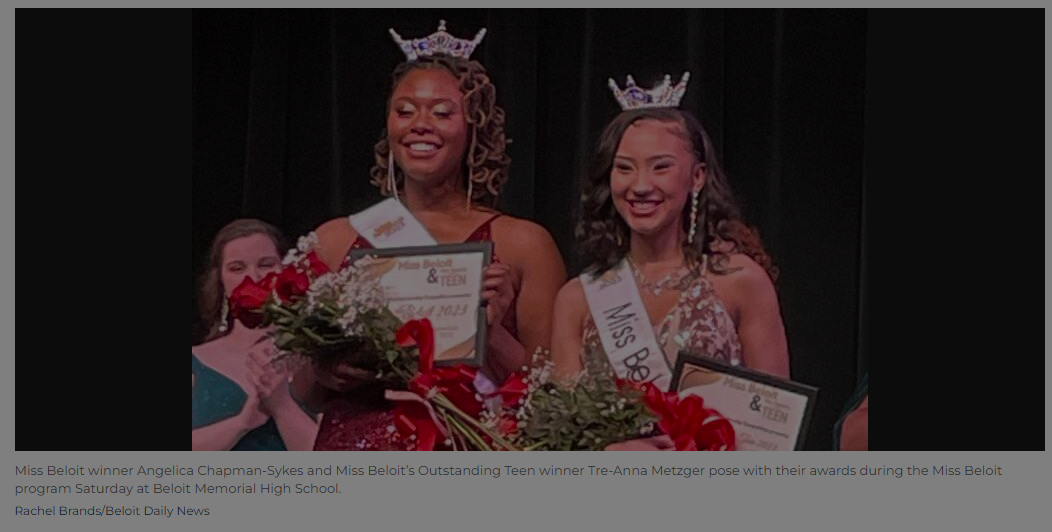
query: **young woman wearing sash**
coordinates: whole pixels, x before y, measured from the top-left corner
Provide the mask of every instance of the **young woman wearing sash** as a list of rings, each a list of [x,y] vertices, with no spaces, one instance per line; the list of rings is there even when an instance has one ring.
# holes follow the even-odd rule
[[[201,316],[211,327],[204,343],[192,347],[192,450],[251,450],[256,451],[311,450],[318,427],[312,414],[293,398],[293,386],[303,384],[303,379],[290,383],[288,370],[270,364],[266,346],[258,343],[267,331],[248,327],[229,315],[228,296],[246,276],[258,281],[267,274],[280,269],[285,239],[278,229],[260,220],[240,219],[227,224],[214,237],[200,289]]]
[[[511,161],[507,154],[503,111],[496,103],[496,91],[481,63],[468,58],[485,33],[484,29],[471,41],[458,39],[445,32],[444,20],[435,35],[407,41],[390,31],[408,58],[394,70],[392,92],[387,105],[387,129],[376,145],[372,181],[384,194],[398,200],[411,215],[407,223],[420,225],[437,243],[494,242],[493,264],[485,271],[482,296],[486,303],[488,329],[487,362],[482,372],[489,377],[480,386],[502,381],[505,376],[527,364],[537,347],[548,349],[551,336],[551,309],[557,292],[566,279],[565,265],[552,238],[541,225],[499,213],[495,207]],[[370,383],[369,374],[344,366],[317,371],[325,388],[339,390],[343,395],[327,404],[315,450],[391,449],[385,438],[391,423],[388,403],[382,399],[382,389]],[[350,249],[395,246],[389,242],[374,242],[358,231],[346,216],[329,221],[316,229],[319,255],[332,269],[341,265]],[[419,245],[423,242],[406,241],[397,245]]]
[[[675,87],[669,80],[648,92],[636,87],[630,76],[623,92],[611,79],[610,85],[624,110],[602,132],[592,168],[583,186],[582,219],[578,226],[581,250],[590,268],[562,288],[556,298],[552,351],[557,375],[572,376],[584,368],[584,357],[597,357],[615,369],[619,376],[639,382],[652,381],[667,390],[679,350],[788,378],[789,371],[788,348],[774,286],[777,274],[755,231],[744,225],[707,133],[693,115],[677,108],[690,76],[686,73]],[[662,449],[672,447],[666,436],[617,444],[610,449]]]

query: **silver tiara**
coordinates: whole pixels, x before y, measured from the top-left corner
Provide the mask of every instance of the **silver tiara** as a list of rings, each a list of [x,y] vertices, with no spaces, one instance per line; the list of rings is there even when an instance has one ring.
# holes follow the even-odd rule
[[[679,106],[680,101],[686,90],[690,75],[689,71],[684,73],[680,81],[675,86],[671,86],[671,75],[666,75],[662,83],[649,90],[645,90],[637,87],[632,76],[627,76],[625,89],[621,90],[613,79],[609,79],[609,86],[623,110],[646,108],[675,108]]]
[[[446,32],[445,20],[440,20],[438,31],[424,38],[404,40],[393,28],[389,30],[392,37],[402,50],[408,60],[412,61],[421,56],[429,56],[437,54],[444,54],[467,59],[486,34],[485,27],[479,31],[473,40],[458,39]]]

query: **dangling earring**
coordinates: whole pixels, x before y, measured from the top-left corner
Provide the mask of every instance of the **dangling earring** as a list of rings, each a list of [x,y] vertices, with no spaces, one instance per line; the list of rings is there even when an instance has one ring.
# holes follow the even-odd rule
[[[470,212],[472,204],[473,194],[473,180],[469,173],[468,177],[467,198],[467,211]]]
[[[467,202],[466,209],[469,214],[471,210],[473,197],[473,182],[472,169],[470,165],[472,151],[477,144],[477,135],[478,133],[477,128],[472,127],[472,139],[467,156],[468,163],[467,165],[467,178],[468,182],[467,193]]]
[[[696,224],[698,212],[699,196],[699,190],[694,190],[693,193],[692,204],[689,223],[690,226],[688,236],[688,244],[693,244],[694,237],[696,233]]]
[[[229,304],[228,299],[224,296],[222,305],[221,310],[221,314],[220,321],[217,328],[220,333],[225,333],[229,328]]]
[[[389,140],[388,151],[389,149],[388,164],[388,183],[390,191],[395,200],[399,201],[395,176],[395,168],[393,156],[393,151],[391,148]]]

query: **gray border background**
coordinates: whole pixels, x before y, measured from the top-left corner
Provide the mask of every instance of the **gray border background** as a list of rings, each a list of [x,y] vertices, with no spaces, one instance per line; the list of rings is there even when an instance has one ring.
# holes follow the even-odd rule
[[[647,530],[673,527],[690,529],[791,530],[1045,530],[1049,521],[1048,496],[1052,465],[1045,452],[985,453],[941,452],[706,454],[655,453],[627,457],[617,453],[413,454],[407,453],[345,454],[231,453],[66,453],[14,452],[15,368],[15,142],[15,19],[13,7],[4,7],[0,19],[0,112],[4,125],[0,151],[0,250],[0,293],[5,305],[0,325],[0,411],[5,429],[0,436],[0,453],[4,483],[0,514],[5,530],[75,530],[395,530]],[[483,465],[548,466],[751,466],[757,464],[819,466],[1002,466],[1001,477],[776,477],[754,478],[589,477],[573,478],[515,477],[488,478],[352,477],[313,479],[317,483],[340,482],[340,495],[230,496],[179,495],[14,497],[14,486],[30,477],[15,477],[15,466],[81,465],[134,466],[251,466],[402,465],[418,466]],[[211,507],[210,517],[15,518],[14,505],[87,505],[97,504]],[[184,479],[37,477],[28,483],[146,484],[180,482]],[[1045,274],[1045,350],[1048,355],[1048,270]],[[1046,386],[1044,412],[1040,422],[1047,420],[1049,400]],[[371,2],[362,4],[390,7],[405,3]],[[934,2],[910,2],[910,6],[938,4]],[[842,5],[837,2],[819,2],[812,5]],[[278,5],[274,2],[257,2],[255,6]],[[289,478],[289,484],[311,481]],[[115,6],[141,3],[113,2]],[[1045,422],[1046,449],[1049,430]]]
[[[192,453],[188,451],[167,453],[72,453],[54,454],[23,452],[3,467],[8,480],[1,512],[10,530],[222,530],[226,531],[317,530],[477,531],[600,530],[613,531],[677,529],[700,530],[799,530],[878,531],[1047,530],[1050,463],[1042,453],[819,453],[561,453]],[[348,476],[267,478],[165,477],[14,477],[15,464],[52,465],[267,467],[383,466],[440,467],[502,466],[501,477]],[[503,465],[543,467],[554,464],[563,467],[653,467],[748,467],[764,465],[870,468],[920,466],[929,468],[929,476],[879,476],[809,477],[787,476],[695,478],[660,476],[515,477],[504,474]],[[196,495],[96,495],[14,496],[13,484],[185,484],[260,483],[339,484],[339,495]],[[104,504],[127,507],[182,505],[210,509],[210,516],[15,517],[14,506],[84,506]],[[930,476],[932,466],[1001,466],[1003,476]]]

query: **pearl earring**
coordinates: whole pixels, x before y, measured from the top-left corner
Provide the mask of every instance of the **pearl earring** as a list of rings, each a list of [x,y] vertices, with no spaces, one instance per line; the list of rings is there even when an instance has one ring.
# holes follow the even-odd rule
[[[229,304],[228,300],[224,295],[224,297],[221,309],[221,315],[219,323],[217,328],[220,333],[225,333],[229,328]]]

